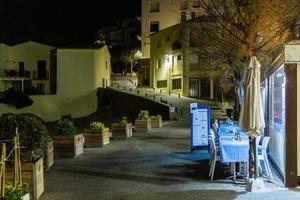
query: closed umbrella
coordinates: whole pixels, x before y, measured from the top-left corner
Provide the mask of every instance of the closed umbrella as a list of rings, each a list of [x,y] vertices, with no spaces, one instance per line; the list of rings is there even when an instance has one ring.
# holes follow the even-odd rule
[[[250,169],[250,175],[251,177],[255,171],[255,177],[258,177],[258,172],[256,158],[256,142],[255,138],[260,135],[264,131],[265,125],[262,104],[260,88],[260,68],[261,66],[256,57],[251,57],[250,63],[247,71],[246,78],[244,82],[244,97],[241,108],[239,119],[239,126],[249,135],[250,147],[249,159]]]

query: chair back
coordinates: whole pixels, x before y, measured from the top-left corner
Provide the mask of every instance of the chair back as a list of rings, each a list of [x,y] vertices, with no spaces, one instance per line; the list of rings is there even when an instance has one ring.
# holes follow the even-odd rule
[[[209,136],[215,139],[215,133],[213,129],[210,129],[209,132]]]
[[[267,149],[269,142],[271,137],[267,136],[263,138],[262,147],[263,149]]]
[[[217,131],[218,129],[215,124],[214,122],[212,125],[213,132],[214,130],[215,135],[217,135]]]
[[[261,142],[262,135],[258,135],[260,136],[256,137],[256,147],[259,146],[260,140]]]
[[[210,152],[211,156],[213,153],[216,157],[216,150],[215,139],[211,137],[209,138],[210,148]]]

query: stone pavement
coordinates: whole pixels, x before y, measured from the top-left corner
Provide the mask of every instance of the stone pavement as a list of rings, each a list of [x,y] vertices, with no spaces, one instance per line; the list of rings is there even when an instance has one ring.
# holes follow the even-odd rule
[[[229,175],[224,174],[224,169],[218,164],[216,168],[216,181],[209,181],[207,176],[208,174],[208,154],[204,150],[194,154],[189,154],[189,129],[185,127],[179,122],[170,122],[160,129],[154,129],[149,133],[134,133],[134,137],[124,140],[111,140],[110,144],[102,148],[85,149],[84,154],[74,159],[67,159],[57,160],[52,168],[45,173],[45,191],[40,200],[67,200],[71,199],[90,200],[98,199],[105,200],[142,200],[171,199],[169,200],[218,199],[253,199],[257,200],[262,199],[300,199],[300,193],[296,190],[289,190],[275,186],[267,192],[253,193],[249,193],[244,190],[245,184],[233,184],[231,180],[224,180]]]

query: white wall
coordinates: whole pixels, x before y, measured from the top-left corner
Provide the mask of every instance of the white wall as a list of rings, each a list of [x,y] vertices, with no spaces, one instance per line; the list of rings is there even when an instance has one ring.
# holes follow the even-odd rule
[[[4,44],[0,44],[0,77],[5,75],[4,72],[5,69],[9,69],[10,65],[11,65],[10,60],[10,47]]]
[[[37,115],[46,121],[54,121],[59,119],[63,115],[70,114],[76,118],[86,116],[96,111],[97,107],[97,90],[101,85],[103,77],[108,80],[108,84],[110,84],[110,55],[106,46],[101,49],[57,49],[57,95],[49,95],[31,96],[34,102],[32,106],[23,109],[17,110],[4,104],[0,104],[0,114],[8,112],[17,113],[30,112]],[[106,70],[106,60],[108,62],[108,66]]]
[[[32,72],[37,70],[37,64],[38,60],[45,60],[47,65],[46,64],[46,69],[50,71],[50,50],[55,49],[55,47],[30,41],[28,42],[22,43],[11,47],[10,50],[10,59],[14,61],[14,64],[12,65],[13,69],[18,70],[19,66],[19,62],[24,62],[25,70],[28,70]]]

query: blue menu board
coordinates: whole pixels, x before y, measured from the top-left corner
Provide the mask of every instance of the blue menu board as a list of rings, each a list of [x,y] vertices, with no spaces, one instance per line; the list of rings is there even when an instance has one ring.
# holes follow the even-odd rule
[[[191,140],[191,153],[193,153],[193,151],[204,147],[208,148],[209,146],[208,138],[209,134],[210,122],[210,108],[206,106],[198,106],[198,105],[194,103],[190,105],[190,120]]]

